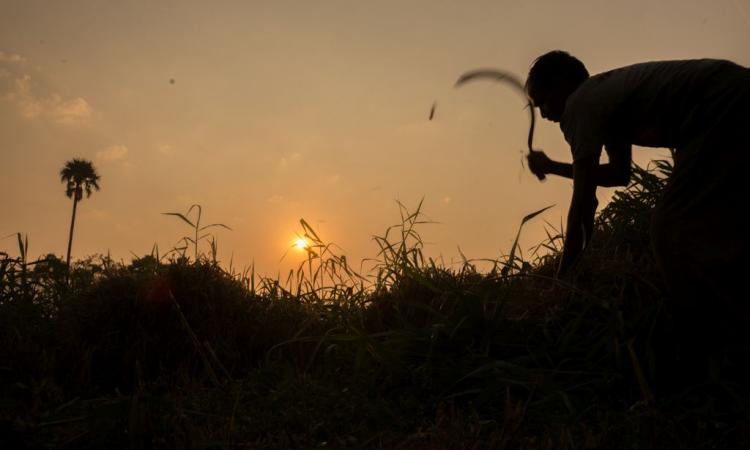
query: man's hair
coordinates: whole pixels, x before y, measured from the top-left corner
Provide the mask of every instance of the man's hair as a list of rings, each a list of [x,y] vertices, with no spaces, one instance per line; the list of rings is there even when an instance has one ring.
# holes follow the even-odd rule
[[[585,66],[581,61],[562,50],[553,50],[537,58],[532,64],[526,83],[526,91],[528,94],[530,89],[554,89],[566,85],[573,86],[577,86],[588,78],[589,74]]]

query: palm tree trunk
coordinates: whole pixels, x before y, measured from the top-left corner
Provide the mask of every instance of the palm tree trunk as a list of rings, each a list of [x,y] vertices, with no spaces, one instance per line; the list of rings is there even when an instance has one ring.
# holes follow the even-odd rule
[[[67,248],[67,252],[66,263],[69,272],[70,270],[70,261],[72,244],[74,228],[75,219],[78,200],[77,192],[74,196],[73,209],[70,227],[68,247]]]

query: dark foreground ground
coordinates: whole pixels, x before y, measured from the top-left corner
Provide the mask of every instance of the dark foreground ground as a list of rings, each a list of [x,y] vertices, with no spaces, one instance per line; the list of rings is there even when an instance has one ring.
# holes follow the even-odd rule
[[[100,257],[78,262],[66,283],[66,268],[56,257],[35,262],[0,254],[0,448],[185,448],[548,449],[750,449],[750,385],[742,364],[748,354],[742,332],[713,350],[713,364],[673,332],[673,309],[653,266],[647,235],[649,212],[670,167],[662,165],[660,174],[637,170],[635,183],[599,215],[595,240],[572,281],[551,279],[561,238],[553,232],[541,246],[546,256],[524,260],[517,251],[497,262],[497,269],[480,275],[468,261],[461,270],[448,270],[422,258],[416,214],[405,214],[402,223],[382,237],[376,281],[365,287],[338,256],[321,250],[290,280],[259,280],[250,273],[229,273],[203,257],[198,263],[176,255],[169,261],[150,255],[124,265]]]

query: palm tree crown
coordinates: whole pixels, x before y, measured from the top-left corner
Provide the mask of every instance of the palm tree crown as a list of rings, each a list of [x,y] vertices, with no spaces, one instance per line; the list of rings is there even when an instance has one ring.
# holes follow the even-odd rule
[[[100,178],[93,166],[92,162],[82,159],[74,159],[66,162],[64,168],[60,171],[61,181],[66,183],[66,196],[71,199],[75,195],[75,201],[80,201],[85,190],[86,196],[89,197],[93,191],[100,189],[98,182]]]
[[[66,261],[66,265],[70,270],[70,260],[77,205],[82,198],[85,190],[88,199],[94,189],[98,191],[100,189],[98,182],[100,178],[90,161],[75,158],[66,162],[64,168],[60,171],[61,181],[66,183],[66,196],[73,199],[73,206],[69,236]]]

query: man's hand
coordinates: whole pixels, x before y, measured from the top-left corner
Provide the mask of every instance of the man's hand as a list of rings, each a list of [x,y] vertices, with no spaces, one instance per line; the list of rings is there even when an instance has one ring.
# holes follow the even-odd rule
[[[545,179],[546,174],[551,173],[552,161],[543,151],[531,150],[527,157],[529,168],[532,173],[540,180]]]

